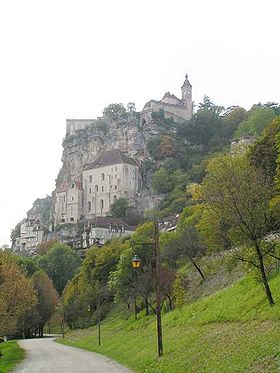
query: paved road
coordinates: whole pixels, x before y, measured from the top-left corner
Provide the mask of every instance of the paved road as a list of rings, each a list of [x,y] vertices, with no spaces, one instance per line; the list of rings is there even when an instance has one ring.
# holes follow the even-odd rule
[[[86,351],[78,348],[66,346],[55,342],[53,338],[46,338],[42,339],[37,339],[23,340],[19,342],[22,348],[27,352],[27,356],[22,363],[17,366],[13,373],[132,373],[131,371],[106,357],[103,356],[96,353]]]

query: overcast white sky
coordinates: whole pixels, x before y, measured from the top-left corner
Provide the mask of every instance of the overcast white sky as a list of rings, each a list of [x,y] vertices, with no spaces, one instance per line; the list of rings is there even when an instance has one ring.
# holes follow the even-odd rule
[[[280,65],[279,24],[280,4],[279,0],[210,0],[97,0],[23,0],[0,0],[0,114],[1,144],[0,148],[1,170],[0,199],[0,244],[9,243],[10,232],[16,223],[23,218],[35,199],[50,194],[54,188],[56,176],[61,166],[62,140],[65,134],[65,118],[91,118],[101,115],[103,108],[110,103],[135,101],[138,111],[150,98],[159,99],[168,90],[179,95],[186,71],[193,86],[193,99],[199,103],[206,93],[215,103],[227,106],[235,104],[248,108],[256,102],[280,101]]]

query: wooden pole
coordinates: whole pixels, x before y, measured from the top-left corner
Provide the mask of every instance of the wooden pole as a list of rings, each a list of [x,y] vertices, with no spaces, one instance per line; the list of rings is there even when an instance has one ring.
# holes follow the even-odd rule
[[[154,224],[154,238],[155,256],[156,276],[155,280],[156,284],[156,306],[157,328],[158,350],[158,355],[159,357],[163,355],[163,343],[162,332],[161,311],[161,288],[160,290],[161,282],[161,263],[160,259],[159,240],[158,223],[155,219]]]

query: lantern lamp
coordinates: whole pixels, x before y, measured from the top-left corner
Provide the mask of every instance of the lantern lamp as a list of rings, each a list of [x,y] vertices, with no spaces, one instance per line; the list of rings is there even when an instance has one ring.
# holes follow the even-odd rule
[[[141,264],[141,259],[136,255],[135,255],[132,260],[131,263],[132,263],[132,267],[135,268],[140,268]]]

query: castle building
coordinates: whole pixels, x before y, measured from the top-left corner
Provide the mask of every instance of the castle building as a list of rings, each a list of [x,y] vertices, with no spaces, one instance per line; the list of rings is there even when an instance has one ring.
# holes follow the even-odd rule
[[[74,181],[70,182],[63,182],[58,188],[56,193],[55,210],[55,217],[54,222],[55,226],[66,223],[77,223],[82,218],[83,212],[83,191],[81,183]]]
[[[83,172],[84,202],[84,212],[86,220],[96,216],[105,216],[109,214],[111,204],[117,199],[121,197],[133,200],[139,189],[139,168],[135,160],[129,157],[117,149],[114,149],[103,153],[92,163],[86,166]]]
[[[146,103],[140,115],[141,124],[143,125],[151,120],[151,116],[152,112],[157,112],[163,110],[166,117],[169,118],[173,118],[175,122],[180,122],[188,120],[192,117],[192,87],[188,79],[188,75],[186,74],[184,83],[181,88],[182,99],[180,99],[175,96],[169,92],[166,93],[160,101],[155,100],[151,100]]]

